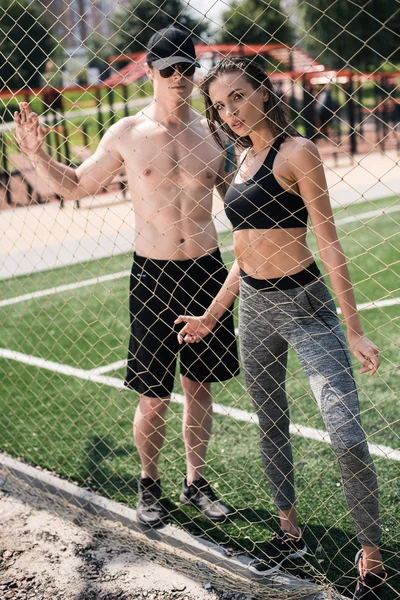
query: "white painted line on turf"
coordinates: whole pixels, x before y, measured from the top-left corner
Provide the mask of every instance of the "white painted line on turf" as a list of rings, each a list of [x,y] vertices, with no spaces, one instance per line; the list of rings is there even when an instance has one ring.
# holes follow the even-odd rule
[[[48,296],[89,286],[130,276],[130,271],[125,270],[122,271],[82,281],[42,290],[7,299],[0,301],[0,308],[37,298]],[[234,246],[230,246],[222,249],[222,253],[232,251]]]
[[[125,388],[122,380],[115,378],[94,374],[90,371],[85,370],[43,359],[39,357],[28,355],[7,349],[0,348],[0,358],[12,360],[38,368],[49,370],[55,373],[74,377],[78,379],[90,381],[121,389]]]
[[[129,270],[98,277],[57,287],[30,293],[21,296],[10,298],[0,301],[0,308],[41,297],[47,296],[93,285],[100,283],[117,279],[131,275]],[[358,310],[365,310],[383,307],[389,307],[400,303],[400,297],[396,298],[373,301],[357,305]],[[232,248],[226,248],[225,251],[230,251]],[[342,312],[338,309],[338,315]]]
[[[37,357],[6,349],[0,348],[0,358],[14,360],[32,366],[45,369],[54,372],[105,385],[119,389],[126,389],[123,380],[112,377],[106,377],[92,372],[53,362]],[[212,405],[214,413],[229,417],[239,421],[257,424],[258,420],[257,416],[253,413],[243,410],[221,405],[216,403]],[[324,431],[296,424],[291,424],[290,431],[293,435],[326,443],[330,443],[328,434]],[[369,449],[372,454],[392,460],[400,461],[400,451],[391,448],[386,446],[374,444],[369,444]],[[180,394],[173,394],[171,398],[174,403],[183,404],[185,398]]]
[[[373,219],[377,217],[385,216],[388,214],[398,212],[400,211],[400,205],[394,205],[396,206],[386,208],[384,209],[371,211],[335,220],[336,225],[341,225],[363,220]]]
[[[359,311],[367,310],[371,309],[385,307],[389,307],[398,304],[400,307],[400,297],[397,298],[365,303],[357,305],[358,312]],[[121,360],[114,363],[95,368],[87,372],[100,375],[113,370],[117,370],[124,367],[126,364],[126,360]],[[235,335],[237,336],[239,331],[237,327],[235,330]],[[341,315],[341,310],[337,307],[337,313]]]
[[[73,290],[93,285],[107,281],[110,281],[131,275],[129,270],[120,272],[89,279],[84,281],[71,283],[56,287],[38,291],[12,298],[7,299],[0,301],[0,308],[5,306],[12,305],[22,302],[42,297]]]
[[[400,305],[400,297],[396,297],[398,298],[386,299],[377,301],[373,301],[362,303],[357,305],[357,310],[359,311],[368,310],[376,308],[389,307],[397,304]],[[340,309],[337,309],[338,314],[342,314],[341,313]]]
[[[96,368],[90,370],[89,372],[96,375],[101,375],[104,373],[109,372],[114,370],[118,370],[126,366],[127,362],[126,358],[125,360],[116,361],[116,362]]]
[[[37,298],[85,287],[92,285],[125,277],[130,275],[130,271],[125,270],[117,273],[102,276],[79,282],[69,284],[47,289],[0,301],[0,308],[6,306],[15,304]],[[397,205],[386,209],[371,211],[343,218],[336,221],[336,225],[341,225],[365,219],[371,219],[375,217],[385,216],[387,214],[400,211],[400,206]],[[233,245],[221,249],[223,253],[233,251]]]

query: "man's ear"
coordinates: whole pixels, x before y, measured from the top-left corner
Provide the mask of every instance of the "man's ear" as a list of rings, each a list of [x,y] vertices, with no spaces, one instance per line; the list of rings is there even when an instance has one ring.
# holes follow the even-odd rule
[[[152,81],[154,76],[152,70],[146,62],[144,66],[145,70],[145,73],[150,80]]]

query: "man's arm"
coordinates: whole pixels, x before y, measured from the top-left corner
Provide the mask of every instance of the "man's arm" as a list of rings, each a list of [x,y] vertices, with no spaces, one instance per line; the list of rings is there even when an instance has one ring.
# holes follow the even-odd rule
[[[30,160],[39,176],[44,179],[55,193],[67,199],[76,200],[88,195],[94,195],[102,190],[106,185],[110,183],[121,167],[123,161],[116,147],[115,141],[117,124],[107,132],[101,141],[94,155],[87,159],[77,168],[67,166],[51,158],[43,148],[45,133],[39,122],[38,114],[30,112],[29,103],[20,103],[20,112],[14,112],[16,127],[16,137],[21,150]]]

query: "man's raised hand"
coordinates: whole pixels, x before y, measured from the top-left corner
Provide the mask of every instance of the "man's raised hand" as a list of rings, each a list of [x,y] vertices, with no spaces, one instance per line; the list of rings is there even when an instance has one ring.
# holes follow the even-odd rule
[[[23,101],[20,105],[20,112],[16,111],[14,114],[14,119],[16,126],[16,138],[22,152],[31,158],[41,147],[43,143],[45,135],[44,129],[40,126],[38,115],[30,110],[29,104]]]

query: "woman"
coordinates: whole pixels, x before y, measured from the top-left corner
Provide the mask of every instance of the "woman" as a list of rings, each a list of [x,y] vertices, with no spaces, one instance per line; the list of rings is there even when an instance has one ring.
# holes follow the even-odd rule
[[[379,366],[378,349],[363,333],[343,252],[335,229],[323,167],[315,145],[300,136],[288,122],[283,107],[263,69],[253,61],[239,57],[224,59],[210,71],[201,86],[211,132],[223,148],[225,133],[243,150],[238,170],[225,198],[225,211],[233,226],[236,261],[222,289],[202,317],[180,316],[176,322],[185,324],[178,337],[180,342],[196,342],[209,333],[237,296],[240,282],[239,334],[246,383],[259,417],[263,462],[280,518],[281,530],[274,535],[261,558],[253,560],[249,567],[255,573],[266,574],[276,570],[286,559],[304,555],[307,549],[296,516],[292,455],[289,437],[288,405],[285,390],[286,364],[288,344],[294,347],[320,407],[335,452],[340,464],[345,494],[361,546],[356,558],[359,574],[354,600],[370,600],[378,598],[386,575],[382,565],[376,474],[360,422],[358,398],[345,338],[340,326],[333,301],[306,242],[308,217],[316,235],[320,255],[346,322],[350,349],[362,366],[360,372],[374,375]]]

